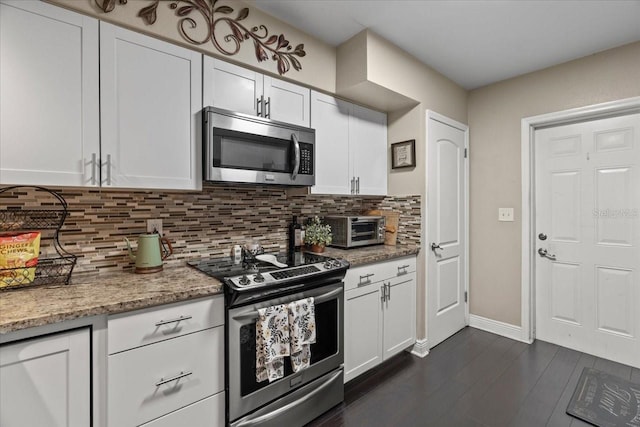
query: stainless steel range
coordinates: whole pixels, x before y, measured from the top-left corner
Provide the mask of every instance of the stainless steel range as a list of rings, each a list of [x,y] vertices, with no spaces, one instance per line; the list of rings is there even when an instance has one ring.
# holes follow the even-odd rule
[[[343,327],[344,309],[342,280],[350,264],[345,261],[308,253],[280,254],[270,259],[277,264],[259,260],[248,252],[241,263],[235,264],[231,258],[193,261],[188,264],[221,280],[225,283],[226,329],[226,373],[227,423],[234,427],[245,426],[302,426],[343,400]],[[310,297],[314,297],[316,325],[316,343],[311,345],[311,365],[295,374],[286,359],[284,377],[274,382],[256,382],[256,321],[258,317],[258,309],[291,302]],[[258,258],[268,259],[269,255]]]

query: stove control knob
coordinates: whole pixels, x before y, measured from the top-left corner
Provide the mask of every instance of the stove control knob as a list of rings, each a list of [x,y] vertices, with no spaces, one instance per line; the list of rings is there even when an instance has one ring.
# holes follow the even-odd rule
[[[329,269],[333,268],[333,265],[331,261],[326,261],[323,266],[324,266],[325,269]]]
[[[250,283],[250,279],[245,275],[243,275],[239,280],[239,284],[243,286],[245,286],[249,284]]]
[[[254,276],[253,280],[257,283],[261,283],[264,282],[265,279],[263,275],[259,272]]]

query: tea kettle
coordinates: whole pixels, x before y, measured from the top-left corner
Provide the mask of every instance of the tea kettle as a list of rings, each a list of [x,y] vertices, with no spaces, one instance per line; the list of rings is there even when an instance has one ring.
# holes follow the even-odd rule
[[[161,271],[163,267],[163,260],[173,253],[173,249],[169,240],[165,237],[161,237],[156,233],[143,234],[138,237],[138,246],[137,253],[134,255],[130,242],[126,237],[125,239],[131,260],[135,262],[135,273],[152,273]]]

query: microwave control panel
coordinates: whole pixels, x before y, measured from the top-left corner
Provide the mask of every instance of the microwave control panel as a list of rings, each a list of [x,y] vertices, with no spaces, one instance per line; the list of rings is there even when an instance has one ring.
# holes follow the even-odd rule
[[[300,149],[300,159],[299,174],[308,175],[313,175],[313,144],[305,143],[299,143]]]

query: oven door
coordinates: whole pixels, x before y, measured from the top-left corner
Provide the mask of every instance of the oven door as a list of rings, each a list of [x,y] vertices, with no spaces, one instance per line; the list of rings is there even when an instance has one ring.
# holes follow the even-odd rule
[[[353,218],[350,225],[348,238],[349,246],[353,247],[380,243],[384,242],[384,230],[385,226],[384,219],[358,218]]]
[[[246,306],[229,309],[227,326],[228,402],[228,418],[230,422],[290,393],[303,386],[342,366],[343,362],[343,282],[334,284]],[[311,345],[311,366],[296,373],[292,372],[290,359],[285,357],[285,377],[271,383],[267,381],[256,383],[256,321],[258,317],[257,309],[286,303],[314,296],[316,328],[316,343]]]

